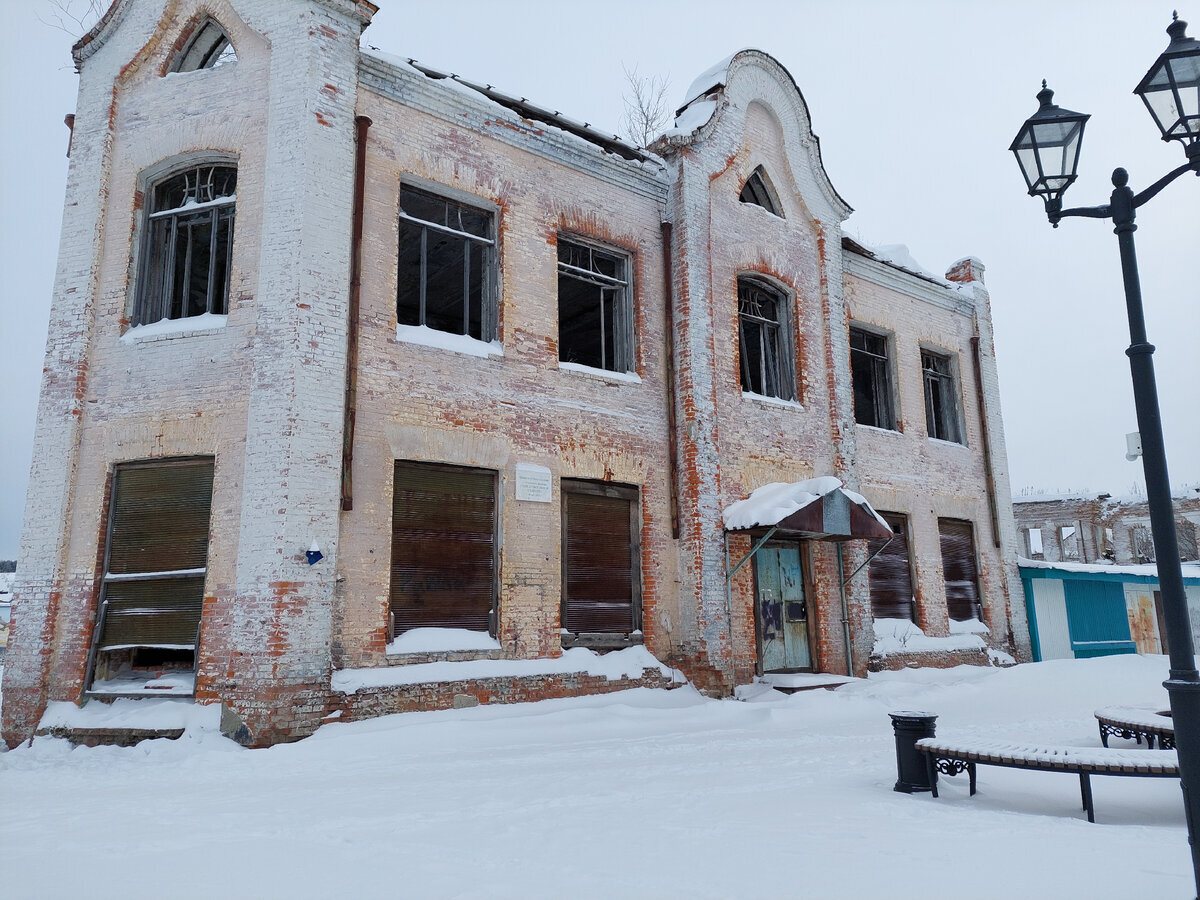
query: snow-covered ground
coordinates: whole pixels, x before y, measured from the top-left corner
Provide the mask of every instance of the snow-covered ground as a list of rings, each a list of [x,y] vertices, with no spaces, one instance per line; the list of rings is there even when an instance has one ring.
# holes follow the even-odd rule
[[[980,767],[978,796],[969,799],[965,776],[942,780],[942,797],[894,793],[895,753],[888,711],[917,709],[939,714],[938,735],[1099,747],[1093,710],[1104,705],[1165,705],[1166,658],[1122,656],[994,669],[910,670],[873,676],[837,689],[784,696],[764,688],[749,702],[706,700],[689,688],[406,715],[325,727],[307,741],[260,751],[246,751],[212,731],[205,716],[178,741],[148,741],[135,748],[76,748],[49,738],[0,755],[0,882],[10,897],[128,897],[131,890],[175,897],[589,897],[951,898],[1195,896],[1177,780],[1093,778],[1097,825],[1084,820],[1075,776]]]

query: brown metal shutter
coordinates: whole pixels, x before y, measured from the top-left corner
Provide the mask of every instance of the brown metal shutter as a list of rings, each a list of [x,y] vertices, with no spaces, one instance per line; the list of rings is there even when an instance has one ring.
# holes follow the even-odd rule
[[[978,581],[978,571],[972,526],[970,522],[948,519],[939,519],[939,528],[948,613],[952,620],[960,621],[980,617],[981,610]]]
[[[913,592],[906,520],[903,516],[881,513],[895,534],[890,543],[883,539],[872,539],[868,541],[869,554],[875,555],[869,566],[870,594],[874,618],[915,620]]]
[[[418,627],[454,627],[489,632],[495,594],[496,546],[496,477],[494,472],[398,461],[395,466],[390,604],[397,634]]]
[[[155,647],[194,648],[197,644],[204,589],[214,466],[212,460],[117,467],[114,476],[98,650],[122,647]]]
[[[563,612],[563,627],[573,634],[594,633],[629,633],[635,629],[635,602],[634,551],[632,521],[633,504],[629,499],[580,493],[565,493],[565,568]]]

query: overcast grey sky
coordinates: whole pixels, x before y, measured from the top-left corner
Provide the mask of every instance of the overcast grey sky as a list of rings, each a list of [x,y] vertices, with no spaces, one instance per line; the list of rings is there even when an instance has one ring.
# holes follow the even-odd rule
[[[917,0],[682,2],[608,0],[603,4],[457,0],[453,5],[376,0],[381,7],[365,43],[510,91],[615,131],[622,114],[623,66],[670,78],[674,105],[696,75],[737,49],[751,45],[772,54],[790,71],[808,103],[828,174],[855,211],[846,233],[875,244],[904,243],[925,269],[939,274],[966,254],[983,260],[992,300],[1012,487],[1126,492],[1142,479],[1140,463],[1126,463],[1124,433],[1137,430],[1125,350],[1128,340],[1116,240],[1106,222],[1075,219],[1051,230],[1038,201],[1028,197],[1008,146],[1022,122],[1036,109],[1035,95],[1044,76],[1064,107],[1093,114],[1085,134],[1079,181],[1066,193],[1067,206],[1106,203],[1113,167],[1125,166],[1138,190],[1185,160],[1178,143],[1164,144],[1133,88],[1166,45],[1172,5],[1151,0],[1006,0],[999,2]],[[70,37],[37,21],[48,0],[3,0],[8,26],[0,31],[0,76],[5,98],[0,172],[0,268],[4,273],[0,329],[0,559],[17,556],[66,175],[64,114],[74,110],[76,81],[69,55]],[[1139,212],[1137,240],[1149,336],[1153,344],[1172,483],[1200,482],[1200,285],[1200,180],[1187,175]],[[1178,9],[1200,37],[1200,5]]]

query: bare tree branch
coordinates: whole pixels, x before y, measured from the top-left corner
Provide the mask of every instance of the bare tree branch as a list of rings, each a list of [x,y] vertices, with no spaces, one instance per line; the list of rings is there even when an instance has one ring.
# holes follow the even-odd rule
[[[645,147],[663,132],[671,121],[667,93],[670,85],[669,78],[661,76],[646,76],[639,74],[636,66],[631,70],[623,66],[627,87],[624,97],[625,111],[621,122],[627,137],[638,146]]]
[[[80,37],[90,30],[104,13],[107,5],[106,0],[40,0],[36,14],[39,21],[43,24],[61,31],[74,38]]]

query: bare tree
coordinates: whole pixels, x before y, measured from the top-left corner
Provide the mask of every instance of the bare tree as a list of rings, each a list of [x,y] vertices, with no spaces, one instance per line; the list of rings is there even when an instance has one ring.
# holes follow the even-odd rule
[[[108,4],[107,0],[40,0],[36,14],[40,22],[63,32],[77,39],[91,29],[104,13]]]
[[[669,78],[661,76],[647,76],[639,74],[636,66],[631,70],[623,66],[627,87],[624,97],[625,110],[622,123],[626,136],[638,146],[645,147],[663,132],[671,121],[667,92],[670,85]]]

